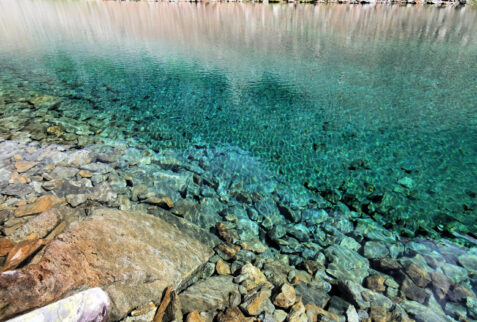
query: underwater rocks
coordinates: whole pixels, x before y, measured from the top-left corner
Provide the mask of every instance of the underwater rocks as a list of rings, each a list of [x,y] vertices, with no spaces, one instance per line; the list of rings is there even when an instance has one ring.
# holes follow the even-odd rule
[[[338,245],[334,245],[326,248],[325,254],[330,264],[328,266],[327,273],[339,279],[352,280],[361,283],[365,277],[369,275],[369,261],[357,253],[347,248]]]
[[[0,205],[0,262],[8,268],[15,252],[23,253],[18,269],[0,275],[0,280],[10,291],[1,295],[0,300],[14,303],[7,308],[14,313],[39,306],[68,295],[78,287],[101,286],[112,299],[111,320],[123,318],[127,321],[151,320],[162,302],[164,321],[181,320],[226,321],[229,317],[242,321],[330,321],[347,320],[406,321],[423,316],[431,309],[437,317],[458,319],[475,315],[475,251],[446,241],[405,240],[375,220],[350,209],[342,203],[324,208],[315,195],[298,193],[261,170],[256,161],[232,149],[196,147],[180,152],[169,150],[157,153],[134,145],[96,145],[84,148],[59,146],[45,146],[5,141],[0,143],[0,163],[5,171],[0,171],[0,192],[4,195]],[[36,163],[22,174],[16,172],[14,164],[20,160]],[[162,291],[171,285],[169,300],[161,299]],[[249,177],[251,173],[264,182],[263,187]],[[32,287],[21,289],[23,283],[31,283]],[[23,302],[13,302],[13,296],[21,298]]]
[[[220,310],[240,304],[240,295],[237,284],[234,284],[232,276],[214,276],[198,282],[193,285],[180,294],[179,298],[182,305],[182,310],[183,314],[195,311],[202,312],[212,310]]]

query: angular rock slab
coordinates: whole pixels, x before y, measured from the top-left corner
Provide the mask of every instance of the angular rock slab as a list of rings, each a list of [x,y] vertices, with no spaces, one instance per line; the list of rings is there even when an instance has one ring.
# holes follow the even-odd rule
[[[99,288],[93,288],[76,294],[25,314],[8,321],[11,322],[35,321],[39,322],[56,321],[94,321],[96,322],[107,321],[110,309],[110,301],[108,296],[104,291]]]
[[[153,300],[159,301],[165,287],[172,284],[177,288],[187,281],[213,254],[213,250],[185,232],[187,227],[182,230],[180,226],[172,226],[163,220],[144,213],[131,213],[108,209],[97,209],[85,220],[71,224],[68,230],[61,234],[45,247],[44,254],[39,262],[14,271],[7,271],[0,275],[0,320],[45,305],[61,298],[80,288],[101,287],[109,294],[112,304],[111,319],[115,320],[125,316],[132,309]],[[204,230],[203,235],[208,235]]]

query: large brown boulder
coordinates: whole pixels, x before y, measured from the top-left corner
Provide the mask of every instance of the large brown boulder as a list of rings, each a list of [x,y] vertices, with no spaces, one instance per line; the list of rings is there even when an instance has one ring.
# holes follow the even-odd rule
[[[0,278],[0,319],[4,319],[29,310],[42,306],[71,294],[80,289],[94,287],[101,287],[109,294],[112,304],[111,319],[118,319],[124,316],[132,309],[151,300],[159,301],[164,289],[170,284],[179,289],[208,259],[213,253],[212,249],[195,239],[192,234],[186,233],[191,227],[185,224],[182,230],[179,222],[172,225],[161,219],[142,213],[131,213],[107,209],[94,210],[92,215],[83,221],[73,223],[68,229],[47,245],[40,261],[18,270],[4,272]],[[204,231],[201,238],[208,234]]]

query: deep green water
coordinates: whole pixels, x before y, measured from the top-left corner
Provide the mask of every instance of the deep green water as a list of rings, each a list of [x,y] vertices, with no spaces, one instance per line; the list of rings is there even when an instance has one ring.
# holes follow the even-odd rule
[[[100,128],[102,138],[132,139],[156,149],[165,147],[188,148],[192,142],[201,141],[214,145],[230,144],[249,151],[260,158],[292,185],[299,185],[320,194],[333,204],[340,202],[408,235],[458,232],[477,236],[477,9],[471,6],[456,8],[382,6],[302,6],[235,4],[156,4],[65,1],[0,0],[0,103],[3,132],[23,130],[35,133],[54,123],[69,133],[93,135]],[[32,104],[32,97],[45,95],[61,98],[61,105]]]

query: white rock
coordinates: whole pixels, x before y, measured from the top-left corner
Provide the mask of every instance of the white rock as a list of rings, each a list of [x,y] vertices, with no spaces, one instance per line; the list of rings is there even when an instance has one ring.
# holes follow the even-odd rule
[[[74,295],[50,304],[25,314],[9,320],[9,322],[24,322],[29,321],[40,322],[57,321],[70,322],[81,321],[92,321],[99,322],[108,320],[110,309],[110,301],[108,296],[104,291],[99,288],[92,288]]]

